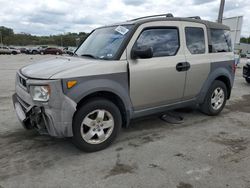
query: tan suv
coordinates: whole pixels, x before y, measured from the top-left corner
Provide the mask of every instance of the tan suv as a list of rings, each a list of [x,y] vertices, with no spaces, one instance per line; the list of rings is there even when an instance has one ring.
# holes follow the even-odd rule
[[[13,97],[14,104],[18,117],[25,128],[30,129],[34,128],[43,133],[58,137],[71,137],[78,148],[88,152],[104,149],[113,142],[121,127],[127,127],[131,119],[163,112],[172,109],[180,108],[192,105],[198,105],[204,114],[215,115],[220,113],[230,95],[233,84],[235,67],[228,26],[203,20],[196,18],[177,18],[167,14],[140,18],[121,23],[103,27],[94,30],[75,52],[74,57],[58,57],[48,61],[27,66],[18,71],[16,79],[16,93]]]

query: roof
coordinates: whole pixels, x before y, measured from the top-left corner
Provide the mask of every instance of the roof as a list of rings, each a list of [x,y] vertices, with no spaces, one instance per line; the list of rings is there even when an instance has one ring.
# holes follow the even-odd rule
[[[192,18],[174,17],[159,17],[157,14],[156,17],[148,17],[140,18],[132,20],[127,21],[125,22],[114,24],[113,24],[114,26],[119,25],[125,25],[130,24],[139,25],[150,22],[161,21],[182,21],[191,22],[200,23],[205,25],[209,28],[218,29],[222,29],[229,30],[231,29],[227,26],[220,23],[208,21],[206,20],[199,19],[196,17]]]

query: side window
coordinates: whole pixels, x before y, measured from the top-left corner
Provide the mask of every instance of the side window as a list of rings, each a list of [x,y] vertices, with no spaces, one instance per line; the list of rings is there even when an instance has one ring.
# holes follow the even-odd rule
[[[134,46],[134,48],[138,49],[142,49],[146,47],[152,47],[153,51],[153,57],[172,56],[176,55],[180,46],[179,41],[178,29],[176,28],[156,28],[152,29],[148,29],[143,31],[137,40]]]
[[[204,32],[203,28],[193,27],[186,27],[185,30],[186,39],[186,43],[187,47],[191,54],[204,54],[205,52],[205,39]]]
[[[212,49],[212,53],[229,52],[233,51],[232,50],[232,46],[231,42],[230,31],[219,29],[211,29],[211,39]]]

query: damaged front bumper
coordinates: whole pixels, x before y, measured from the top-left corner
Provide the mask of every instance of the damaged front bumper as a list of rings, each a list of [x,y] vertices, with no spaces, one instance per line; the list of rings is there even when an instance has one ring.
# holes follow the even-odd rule
[[[59,137],[73,137],[72,126],[72,119],[74,114],[76,110],[76,103],[66,96],[64,94],[62,90],[62,85],[60,80],[42,80],[26,79],[25,87],[18,81],[21,80],[17,78],[16,85],[16,93],[12,96],[14,106],[17,116],[19,120],[22,124],[25,129],[37,129],[40,134],[48,134],[52,136]],[[33,101],[28,91],[29,85],[38,85],[45,84],[49,84],[51,88],[51,93],[50,98],[48,102],[41,102]],[[21,76],[19,74],[17,77]]]

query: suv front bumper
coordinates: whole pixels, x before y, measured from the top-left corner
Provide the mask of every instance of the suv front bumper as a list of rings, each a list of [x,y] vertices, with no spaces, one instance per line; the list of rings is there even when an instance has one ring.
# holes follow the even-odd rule
[[[15,110],[18,118],[22,124],[24,128],[29,129],[36,129],[42,134],[48,134],[52,136],[59,137],[73,137],[72,126],[72,119],[74,114],[76,110],[76,103],[66,96],[64,94],[62,90],[62,85],[60,80],[42,80],[26,79],[26,87],[25,89],[17,77],[16,83],[16,92],[12,97]],[[42,84],[50,85],[51,90],[51,94],[48,102],[41,102],[33,101],[28,91],[29,85],[44,85]],[[16,76],[18,77],[21,75],[20,74]]]

